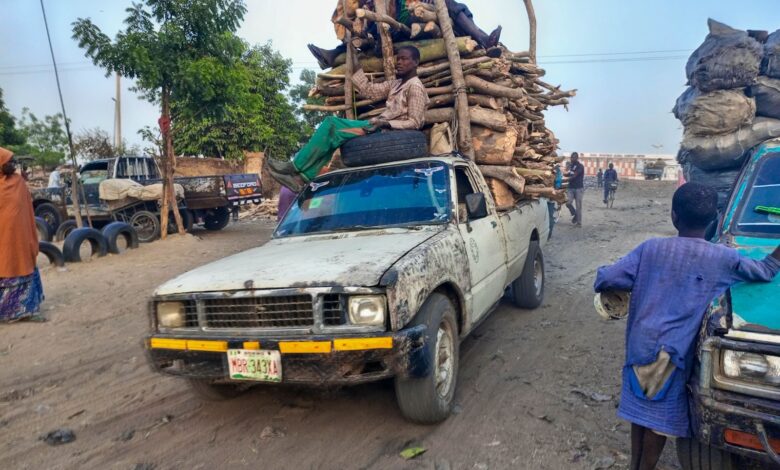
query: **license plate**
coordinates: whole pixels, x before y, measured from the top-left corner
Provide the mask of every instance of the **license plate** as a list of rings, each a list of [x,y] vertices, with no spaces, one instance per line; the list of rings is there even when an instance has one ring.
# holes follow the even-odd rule
[[[279,351],[263,350],[245,350],[237,349],[227,351],[230,379],[235,380],[257,381],[264,382],[274,382],[278,383],[282,381],[282,371],[281,356]]]

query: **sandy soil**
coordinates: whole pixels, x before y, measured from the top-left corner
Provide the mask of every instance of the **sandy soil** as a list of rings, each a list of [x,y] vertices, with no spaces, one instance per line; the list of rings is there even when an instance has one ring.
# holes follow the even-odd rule
[[[614,210],[603,209],[597,189],[587,191],[584,227],[576,229],[564,214],[545,253],[548,273],[545,305],[536,311],[522,311],[505,303],[463,343],[455,414],[440,426],[417,426],[404,421],[397,410],[391,384],[384,383],[334,390],[258,388],[233,401],[217,404],[200,402],[181,380],[151,373],[140,342],[148,326],[146,301],[155,287],[165,280],[204,263],[266,242],[273,226],[264,221],[243,221],[217,233],[198,232],[193,236],[145,245],[137,250],[67,267],[67,271],[44,270],[46,323],[22,323],[0,326],[0,468],[196,469],[203,468],[366,468],[491,469],[495,468],[568,469],[626,468],[629,449],[628,425],[614,416],[620,388],[619,375],[623,352],[624,323],[599,321],[592,307],[592,285],[596,268],[619,257],[647,238],[674,234],[668,217],[673,186],[665,183],[633,183],[620,190]],[[76,441],[53,448],[38,439],[40,435],[65,426],[76,433]],[[404,462],[398,452],[411,445],[420,445],[428,451],[414,460]],[[661,468],[677,469],[673,445],[668,445]]]

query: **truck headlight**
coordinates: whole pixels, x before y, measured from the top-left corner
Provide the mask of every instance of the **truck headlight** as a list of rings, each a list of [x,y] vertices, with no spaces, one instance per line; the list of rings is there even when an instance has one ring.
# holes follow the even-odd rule
[[[185,326],[185,304],[182,302],[159,302],[157,305],[157,317],[159,326],[166,328],[180,328]]]
[[[371,296],[354,296],[349,298],[349,315],[350,323],[357,325],[380,326],[385,324],[386,304],[385,296],[379,295]]]
[[[729,350],[724,350],[722,356],[722,367],[723,373],[727,378],[755,381],[776,385],[780,385],[780,357],[754,353]]]

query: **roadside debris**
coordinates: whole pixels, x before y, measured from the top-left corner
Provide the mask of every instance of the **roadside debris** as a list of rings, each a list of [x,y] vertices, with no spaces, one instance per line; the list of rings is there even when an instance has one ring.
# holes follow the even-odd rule
[[[267,426],[261,431],[260,438],[262,439],[266,439],[281,438],[286,436],[286,434],[283,430],[269,426]]]
[[[403,450],[400,454],[401,457],[406,460],[410,460],[415,458],[425,453],[427,449],[423,447],[415,446],[417,447],[410,447]]]
[[[607,402],[612,400],[613,396],[611,395],[579,389],[572,389],[570,393],[584,397],[589,399],[595,402]]]
[[[64,444],[70,443],[76,440],[76,436],[74,432],[68,428],[59,428],[39,437],[38,439],[43,441],[47,444],[51,446],[56,446]]]

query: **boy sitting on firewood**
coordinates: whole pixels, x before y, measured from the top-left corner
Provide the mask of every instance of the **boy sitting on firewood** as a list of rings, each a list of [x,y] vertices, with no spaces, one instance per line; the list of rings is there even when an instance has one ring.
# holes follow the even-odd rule
[[[429,100],[424,85],[417,76],[417,69],[420,59],[419,51],[413,46],[405,46],[398,49],[396,60],[397,80],[380,83],[370,83],[357,58],[357,54],[353,54],[355,71],[352,78],[353,83],[361,95],[370,99],[386,99],[386,109],[381,115],[370,120],[353,120],[331,116],[324,119],[308,143],[288,161],[268,159],[268,167],[271,174],[276,180],[293,191],[298,192],[310,181],[317,176],[322,168],[330,162],[335,150],[351,139],[384,129],[406,130],[419,130],[425,125],[425,113]]]

